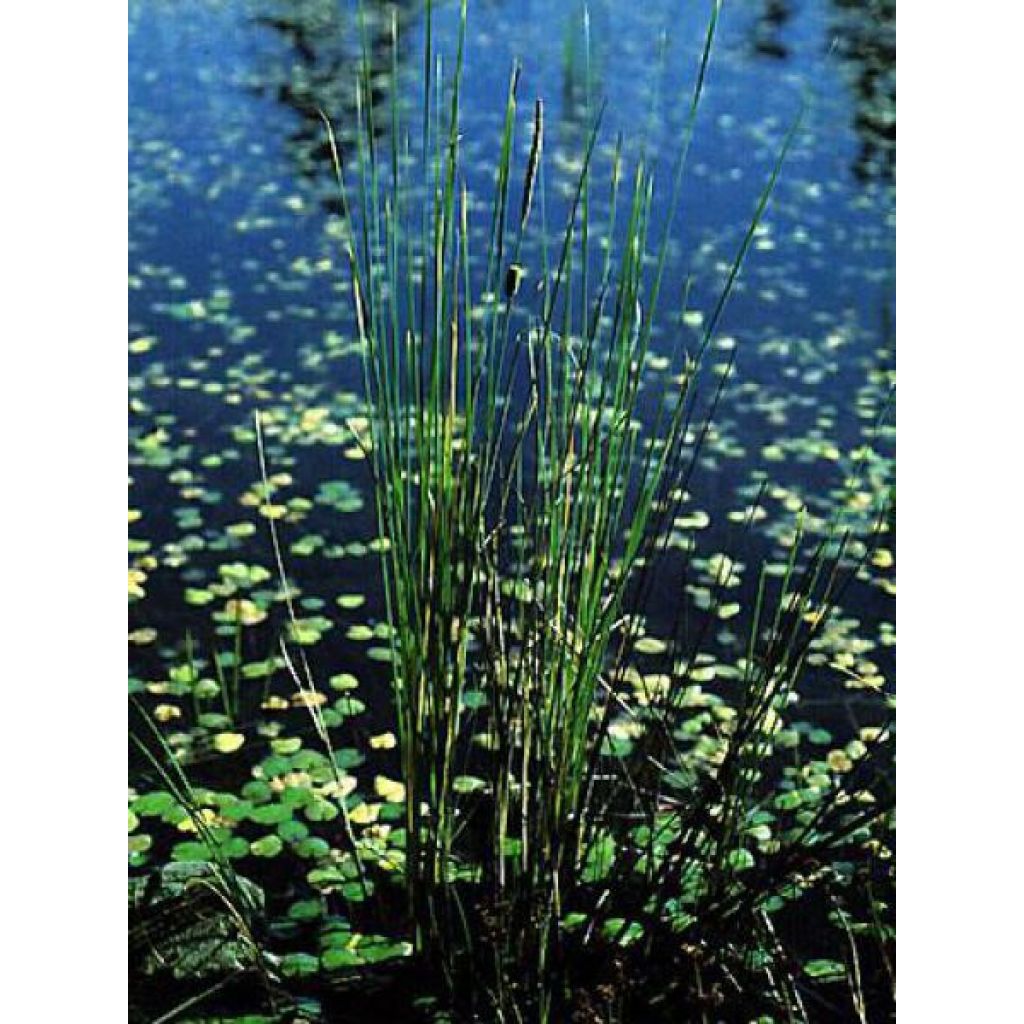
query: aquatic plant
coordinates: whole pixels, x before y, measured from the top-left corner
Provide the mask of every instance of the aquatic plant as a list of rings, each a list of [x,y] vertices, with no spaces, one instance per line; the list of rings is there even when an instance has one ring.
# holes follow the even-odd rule
[[[277,1005],[272,965],[257,931],[263,912],[263,893],[238,873],[194,787],[154,721],[137,701],[133,707],[147,738],[130,730],[130,741],[166,787],[158,793],[184,816],[181,820],[203,846],[199,863],[170,863],[158,873],[129,883],[129,977],[137,989],[141,980],[152,974],[160,977],[169,974],[188,983],[211,974],[215,979],[198,996],[192,991],[180,1006],[160,1018],[168,1020],[248,972],[257,978],[271,1009]],[[143,982],[142,1002],[152,994]],[[130,993],[130,1005],[139,1000],[139,992]]]
[[[608,225],[599,238],[592,214],[599,185],[592,170],[602,115],[594,111],[566,221],[554,244],[544,235],[544,106],[535,100],[528,154],[518,185],[514,169],[520,73],[513,67],[495,160],[489,227],[481,241],[463,167],[460,118],[466,11],[463,3],[453,75],[445,77],[432,46],[428,3],[417,177],[406,168],[415,145],[393,98],[388,153],[380,150],[368,57],[358,87],[355,167],[345,167],[325,116],[338,185],[355,320],[362,350],[366,415],[351,431],[371,469],[379,529],[404,812],[403,876],[416,951],[438,970],[454,1008],[506,1020],[555,1020],[572,1010],[616,1020],[643,979],[658,978],[654,1003],[707,1007],[754,982],[781,1007],[799,1006],[799,997],[769,911],[836,876],[843,851],[887,818],[886,774],[875,767],[890,730],[882,726],[821,785],[804,795],[771,771],[783,719],[816,629],[826,620],[844,576],[847,538],[837,526],[798,572],[799,535],[778,584],[762,574],[736,702],[719,705],[695,683],[707,673],[695,654],[644,635],[642,612],[730,369],[718,373],[703,396],[703,361],[798,127],[791,126],[694,353],[675,351],[668,386],[653,396],[645,373],[654,325],[664,316],[663,275],[687,157],[709,64],[719,9],[714,3],[670,185],[669,218],[652,224],[653,175],[641,153],[627,179],[620,139],[607,186]],[[637,658],[662,655],[670,668],[654,682],[637,672]],[[737,611],[717,598],[710,611],[723,620]],[[718,713],[707,737],[700,717],[709,705]]]
[[[160,930],[135,933],[150,991],[200,960],[230,983],[191,976],[139,1018],[235,1015],[289,1007],[282,1020],[879,1020],[892,1006],[891,698],[883,691],[894,630],[883,596],[895,592],[886,449],[869,429],[885,404],[889,353],[865,350],[875,339],[805,272],[824,259],[867,300],[877,234],[850,237],[865,202],[810,159],[837,138],[832,116],[777,144],[784,87],[744,113],[743,92],[765,87],[764,76],[730,84],[730,56],[679,30],[672,4],[630,9],[628,46],[602,37],[614,4],[595,9],[598,49],[592,61],[587,7],[570,11],[552,4],[510,42],[502,10],[470,9],[484,60],[515,45],[531,55],[522,77],[512,66],[503,122],[487,123],[472,34],[441,55],[429,17],[423,54],[408,45],[420,8],[365,7],[362,70],[351,83],[344,62],[302,54],[259,80],[283,107],[240,102],[221,35],[269,31],[233,4],[159,15],[160,54],[166,28],[202,45],[188,106],[211,114],[164,119],[159,101],[129,128],[139,169],[133,221],[129,689],[149,711],[129,793],[129,901],[140,922],[159,905]],[[151,237],[206,218],[224,229],[211,281],[186,256],[166,265]],[[273,31],[291,46],[350,53],[349,40],[324,38],[320,6],[282,4]],[[686,162],[706,75],[715,82],[714,158]],[[686,193],[706,171],[717,196],[710,235]],[[680,48],[701,54],[692,96],[673,103]],[[862,426],[848,432],[829,390],[841,373]],[[718,334],[727,299],[747,291],[738,338]],[[616,140],[597,96],[606,88],[632,123]],[[242,906],[251,880],[267,894],[237,932],[229,901]],[[297,172],[272,157],[298,116]],[[235,978],[244,951],[277,979]],[[620,57],[652,60],[659,26],[665,78]],[[147,55],[145,77],[189,78]],[[658,79],[646,128],[635,98]],[[323,183],[332,153],[342,192]],[[820,200],[835,235],[823,250]]]

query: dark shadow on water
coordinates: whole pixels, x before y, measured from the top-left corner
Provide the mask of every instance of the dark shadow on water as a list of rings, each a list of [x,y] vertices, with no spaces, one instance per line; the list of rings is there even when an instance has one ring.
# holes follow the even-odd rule
[[[368,119],[377,138],[385,137],[390,126],[390,83],[393,57],[392,10],[398,20],[398,51],[395,61],[400,76],[405,63],[413,57],[411,24],[420,18],[421,4],[415,0],[390,5],[369,3],[361,25],[356,6],[331,0],[268,0],[251,22],[259,29],[276,37],[282,48],[279,62],[266,62],[253,89],[257,94],[270,97],[293,114],[294,128],[285,140],[301,177],[317,181],[331,168],[331,154],[320,112],[326,113],[334,124],[342,163],[351,156],[359,116]],[[358,71],[364,47],[369,63],[369,102],[361,111],[357,94]]]
[[[896,40],[895,0],[833,0],[833,14],[829,30],[834,34],[837,51],[852,79],[854,95],[854,122],[861,148],[852,169],[859,181],[878,180],[892,182],[895,176],[896,107],[895,92]]]
[[[783,37],[786,26],[791,19],[793,12],[792,6],[785,0],[765,0],[762,10],[759,15],[754,29],[753,50],[758,56],[778,60],[786,60],[790,54],[790,48]]]
[[[858,181],[865,184],[874,181],[892,183],[895,175],[895,0],[830,0],[827,14],[825,47],[835,53],[852,93],[852,118],[859,145],[851,170]],[[794,16],[800,13],[800,6],[790,0],[763,0],[751,30],[750,49],[755,57],[774,62],[788,61],[795,55],[790,32]]]

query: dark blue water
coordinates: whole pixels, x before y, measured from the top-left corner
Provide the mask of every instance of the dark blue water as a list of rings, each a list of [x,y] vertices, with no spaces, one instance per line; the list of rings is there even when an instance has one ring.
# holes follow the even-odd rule
[[[358,547],[375,533],[369,502],[343,513],[317,496],[324,481],[345,481],[366,492],[365,466],[350,456],[340,421],[358,410],[359,364],[351,345],[350,297],[337,242],[329,167],[316,105],[328,110],[343,140],[354,122],[351,86],[360,47],[352,3],[138,1],[130,4],[130,293],[132,488],[131,562],[147,574],[132,608],[132,673],[143,683],[165,678],[190,632],[201,653],[228,642],[229,627],[213,615],[232,591],[217,587],[225,561],[272,566],[267,528],[250,501],[258,476],[251,417],[256,408],[268,413],[271,471],[290,474],[280,491],[288,510],[280,525],[306,614],[333,620],[311,652],[318,672],[381,676],[363,644],[344,640],[346,627],[381,616],[375,558]],[[790,126],[805,103],[802,125],[721,327],[716,359],[736,348],[736,369],[694,485],[694,504],[711,518],[698,543],[705,554],[740,544],[748,566],[777,557],[804,502],[817,515],[839,499],[864,526],[888,483],[895,428],[884,414],[892,385],[894,237],[894,23],[889,4],[815,0],[758,2],[725,3],[675,223],[654,349],[667,354],[680,339],[695,345]],[[557,235],[592,115],[606,103],[597,163],[599,183],[620,135],[629,168],[644,154],[656,170],[655,225],[661,230],[710,4],[678,1],[577,3],[470,2],[463,112],[463,143],[472,193],[486,202],[512,62],[521,61],[519,159],[525,161],[533,97],[543,98],[546,112],[545,218]],[[854,675],[891,677],[894,610],[890,567],[884,556],[844,598],[846,617],[832,648],[852,651]],[[421,88],[424,18],[418,4],[402,4],[399,73],[411,107]],[[245,633],[241,659],[251,663],[273,654],[280,601],[266,582],[249,595],[270,617]],[[740,538],[734,520],[767,474],[771,481],[761,539]],[[434,47],[451,65],[458,5],[446,2],[435,12]],[[387,73],[386,21],[369,29],[369,49]],[[354,591],[369,597],[363,609],[338,615],[334,597]],[[665,615],[684,593],[667,582],[657,604]],[[685,278],[693,279],[689,319],[679,317]],[[208,603],[192,603],[185,592],[216,588]],[[867,446],[872,473],[859,473]],[[369,700],[384,724],[384,702]]]

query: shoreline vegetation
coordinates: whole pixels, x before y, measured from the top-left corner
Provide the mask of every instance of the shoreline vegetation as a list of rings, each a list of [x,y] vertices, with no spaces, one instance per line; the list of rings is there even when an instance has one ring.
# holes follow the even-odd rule
[[[361,410],[344,424],[369,477],[385,616],[372,635],[390,691],[390,722],[354,748],[349,727],[366,708],[346,672],[318,680],[302,637],[310,627],[290,573],[281,517],[266,513],[274,566],[257,580],[274,587],[287,619],[271,655],[295,688],[291,706],[309,714],[306,732],[268,731],[269,755],[230,799],[216,799],[167,740],[161,717],[132,696],[133,746],[148,784],[130,802],[129,830],[158,817],[188,836],[189,850],[131,880],[129,907],[133,1013],[138,1020],[413,1020],[462,1022],[879,1021],[894,1017],[895,696],[870,677],[858,692],[866,721],[838,746],[806,700],[809,665],[854,677],[853,662],[823,645],[830,620],[865,567],[886,559],[896,523],[893,488],[868,505],[849,501],[871,469],[866,450],[826,517],[794,508],[783,559],[762,563],[738,600],[746,541],[757,534],[769,478],[734,525],[735,548],[703,559],[688,540],[701,455],[733,372],[735,347],[712,366],[720,321],[758,235],[804,111],[791,122],[692,351],[681,334],[658,377],[651,377],[652,337],[689,313],[690,282],[671,298],[665,272],[706,82],[713,73],[720,4],[713,1],[677,153],[657,181],[644,152],[616,137],[609,176],[594,171],[604,109],[590,79],[589,22],[584,8],[584,132],[564,224],[551,225],[545,186],[544,97],[524,97],[519,66],[511,69],[487,204],[470,194],[463,162],[467,4],[463,0],[454,54],[436,51],[428,2],[419,111],[399,102],[399,16],[391,12],[389,83],[381,85],[360,4],[363,53],[355,90],[355,124],[342,142],[329,115],[319,112],[338,191],[338,223],[362,376]],[[250,740],[241,716],[241,632],[257,606],[236,596],[222,625],[229,651],[201,650],[189,635],[176,679],[199,721],[217,704],[211,754],[229,756]],[[269,921],[271,898],[248,878],[239,847],[276,867],[283,891],[296,870],[314,893],[292,900],[282,928]],[[648,631],[652,602],[695,575],[703,580],[700,617],[687,614],[683,588],[669,634]],[[261,511],[280,507],[267,419],[256,411],[252,435],[261,477],[253,493]],[[740,631],[733,661],[707,653],[723,624]],[[667,217],[652,217],[655,191],[667,187]]]

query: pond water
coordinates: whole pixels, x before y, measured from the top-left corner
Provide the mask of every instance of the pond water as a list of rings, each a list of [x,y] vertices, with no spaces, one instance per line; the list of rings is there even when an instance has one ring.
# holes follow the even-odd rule
[[[134,558],[156,557],[132,612],[133,626],[159,630],[154,643],[132,645],[143,678],[155,647],[181,647],[188,628],[199,642],[212,628],[203,599],[220,563],[270,563],[268,533],[250,504],[257,478],[252,416],[257,407],[282,418],[282,432],[269,451],[272,472],[289,473],[284,538],[298,549],[288,566],[310,590],[309,611],[347,591],[371,591],[375,560],[342,547],[371,539],[373,522],[364,495],[368,477],[338,420],[354,410],[361,377],[351,343],[351,306],[330,209],[334,194],[317,105],[343,126],[354,114],[343,84],[359,53],[354,16],[344,3],[150,2],[130,5],[130,421]],[[728,3],[723,14],[670,249],[665,322],[655,330],[655,347],[673,344],[673,331],[693,332],[711,305],[805,91],[809,110],[719,332],[723,354],[735,342],[737,367],[695,490],[712,523],[704,547],[762,473],[775,485],[766,510],[782,518],[802,501],[821,502],[844,483],[863,443],[874,446],[881,476],[891,449],[893,416],[878,428],[889,397],[893,357],[894,151],[894,24],[890,4],[806,2]],[[528,120],[532,96],[543,97],[547,112],[547,219],[558,228],[586,129],[586,37],[581,5],[511,2],[470,5],[463,134],[473,181],[485,195],[512,61],[522,61],[521,114]],[[645,147],[657,167],[656,220],[664,208],[706,20],[706,4],[671,2],[589,5],[590,91],[606,103],[603,157],[621,132],[627,156]],[[415,4],[401,7],[403,78],[418,93],[424,19]],[[890,617],[891,597],[884,576],[857,606],[869,634]],[[441,4],[435,15],[436,48],[452,50],[457,4]],[[688,323],[678,320],[679,299],[685,277],[693,278]],[[353,656],[345,645],[325,660]]]
[[[205,784],[228,788],[242,784],[278,733],[254,725],[263,710],[296,722],[305,715],[276,653],[285,621],[266,518],[275,518],[298,595],[299,635],[316,677],[333,699],[355,682],[363,712],[351,720],[352,746],[391,727],[375,529],[366,464],[343,424],[358,413],[361,374],[327,149],[317,107],[331,114],[344,144],[355,113],[351,83],[360,51],[354,4],[328,0],[132,0],[129,5],[130,686]],[[735,356],[734,370],[692,484],[686,543],[695,545],[693,573],[660,581],[648,628],[656,634],[674,619],[680,602],[702,602],[710,555],[727,551],[736,561],[738,603],[746,607],[760,562],[778,560],[803,508],[811,535],[837,503],[863,536],[894,481],[895,5],[885,0],[736,0],[725,3],[673,231],[652,367],[680,340],[695,346],[800,104],[807,109],[711,351],[712,364]],[[545,103],[544,219],[554,234],[562,224],[592,113],[604,101],[596,180],[604,181],[619,136],[628,168],[644,152],[655,168],[654,224],[661,226],[710,6],[683,0],[573,2],[474,0],[469,5],[462,129],[470,193],[487,199],[511,66],[520,60],[518,160],[526,161],[533,98]],[[894,536],[889,534],[862,567],[810,665],[808,696],[838,733],[858,726],[860,695],[892,687],[895,663]],[[419,3],[400,3],[399,77],[411,103],[421,89],[424,18]],[[451,61],[459,5],[437,4],[433,47]],[[263,502],[253,424],[256,409],[265,415],[273,503]],[[142,869],[182,837],[137,832],[131,862]],[[370,23],[368,46],[383,83],[389,69],[388,17]],[[193,700],[194,682],[224,673],[237,702]],[[744,615],[717,624],[709,643],[717,653],[742,645]],[[762,514],[753,533],[738,526],[766,479]],[[212,735],[245,737],[241,757],[220,757]]]

